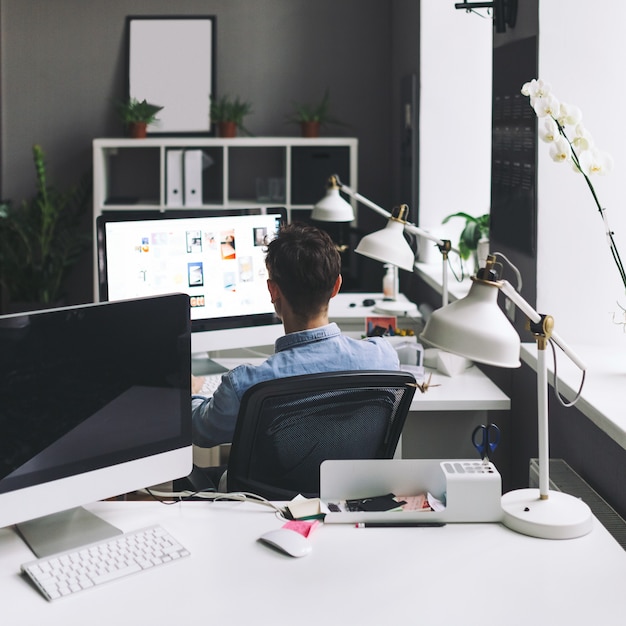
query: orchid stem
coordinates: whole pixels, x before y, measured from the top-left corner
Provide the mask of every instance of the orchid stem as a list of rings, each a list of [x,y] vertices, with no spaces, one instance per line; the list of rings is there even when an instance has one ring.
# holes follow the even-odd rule
[[[583,171],[577,154],[571,142],[567,136],[564,129],[557,120],[553,118],[556,123],[559,132],[567,142],[569,146],[574,164],[577,169],[583,176],[590,190],[605,227],[606,236],[611,254],[615,262],[623,284],[626,289],[626,273],[613,236],[614,234],[609,225],[605,210],[601,205],[597,196],[594,188],[588,175]]]

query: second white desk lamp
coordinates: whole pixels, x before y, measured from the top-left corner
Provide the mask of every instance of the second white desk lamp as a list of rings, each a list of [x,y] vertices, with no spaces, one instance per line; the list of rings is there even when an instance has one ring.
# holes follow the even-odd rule
[[[442,306],[448,304],[447,261],[451,246],[449,240],[441,240],[430,233],[406,221],[408,214],[408,206],[404,204],[395,208],[392,214],[342,183],[337,175],[332,175],[328,182],[326,196],[315,205],[311,214],[312,220],[331,222],[346,222],[354,220],[353,207],[338,192],[343,191],[349,196],[387,218],[388,222],[385,228],[365,236],[358,245],[355,252],[410,272],[414,272],[415,254],[404,237],[404,230],[434,242],[439,248],[442,254],[443,269],[442,286]],[[389,301],[383,305],[387,312],[392,312],[393,306]],[[406,303],[398,303],[398,310],[404,311]]]

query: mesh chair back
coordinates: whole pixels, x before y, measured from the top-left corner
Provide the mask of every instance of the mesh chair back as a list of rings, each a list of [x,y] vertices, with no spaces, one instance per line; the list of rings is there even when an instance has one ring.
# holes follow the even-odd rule
[[[227,484],[229,491],[249,491],[270,499],[290,499],[299,493],[311,497],[319,496],[319,468],[322,461],[329,459],[364,459],[393,457],[415,390],[406,384],[416,382],[410,374],[393,371],[352,371],[324,373],[283,378],[257,384],[244,394],[233,439],[228,467]]]

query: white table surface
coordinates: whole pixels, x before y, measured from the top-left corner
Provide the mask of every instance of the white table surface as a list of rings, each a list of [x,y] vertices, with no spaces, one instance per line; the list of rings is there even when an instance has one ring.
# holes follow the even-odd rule
[[[411,406],[410,411],[460,411],[483,410],[508,410],[510,406],[510,400],[477,366],[472,366],[460,374],[452,377],[442,374],[435,370],[426,369],[427,375],[432,372],[431,385],[440,385],[430,387],[426,393],[421,393],[419,389],[415,393]],[[242,363],[259,364],[264,360],[258,357],[250,358],[215,358],[214,360],[225,367],[231,369]]]
[[[508,411],[510,407],[510,399],[475,365],[452,377],[426,368],[427,374],[432,373],[431,385],[424,394],[418,388],[414,395],[398,447],[397,455],[402,458],[473,458],[476,453],[471,441],[472,432],[476,426],[489,420],[488,411]],[[214,360],[230,369],[243,362],[260,363],[262,358],[239,359],[218,358]],[[199,463],[209,463],[197,457]],[[209,464],[217,464],[213,460]]]
[[[498,524],[450,524],[441,528],[357,529],[349,525],[323,525],[312,534],[313,553],[298,560],[275,552],[256,541],[260,534],[283,525],[270,509],[251,504],[191,502],[169,506],[154,502],[102,502],[87,507],[126,532],[159,522],[192,552],[186,559],[48,604],[18,573],[20,564],[33,558],[13,529],[0,529],[0,596],[3,600],[2,623],[8,626],[32,626],[41,622],[66,626],[146,624],[151,626],[209,624],[231,625],[287,623],[306,626],[323,624],[392,624],[540,626],[623,625],[626,612],[626,553],[597,521],[591,534],[575,540],[549,541],[519,535]]]
[[[449,300],[450,302],[462,298],[467,294],[472,283],[469,275],[462,275],[458,258],[455,258],[452,262],[455,269],[454,273],[450,268],[450,265],[447,266],[447,273]],[[442,288],[443,272],[442,263],[426,263],[418,262],[415,266],[415,273],[428,285],[438,293],[442,293]],[[461,281],[457,280],[462,277]]]
[[[332,320],[343,319],[347,320],[356,319],[364,320],[366,316],[381,315],[373,311],[377,302],[384,306],[383,294],[380,292],[340,292],[329,301],[329,318]],[[397,300],[401,302],[409,302],[408,298],[403,294],[398,294]],[[375,304],[369,305],[363,303],[369,300],[374,300]],[[418,311],[414,317],[421,318],[421,314]]]

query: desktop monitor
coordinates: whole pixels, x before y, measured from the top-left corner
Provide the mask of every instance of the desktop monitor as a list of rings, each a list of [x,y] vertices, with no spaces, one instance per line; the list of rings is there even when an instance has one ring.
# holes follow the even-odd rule
[[[190,338],[189,299],[184,293],[164,296],[22,313],[0,317],[0,527],[16,524],[26,539],[59,528],[59,536],[50,538],[55,545],[51,550],[30,545],[37,556],[65,549],[62,511],[188,475],[192,467],[190,387]],[[77,535],[68,538],[78,546],[88,542]],[[76,511],[69,512],[66,519],[71,524],[76,518]]]
[[[100,300],[115,300],[180,291],[189,296],[192,331],[192,354],[222,350],[272,344],[283,332],[281,323],[275,314],[267,288],[267,274],[264,260],[267,244],[286,221],[286,209],[278,208],[179,211],[107,211],[97,218],[98,268],[98,296]]]

